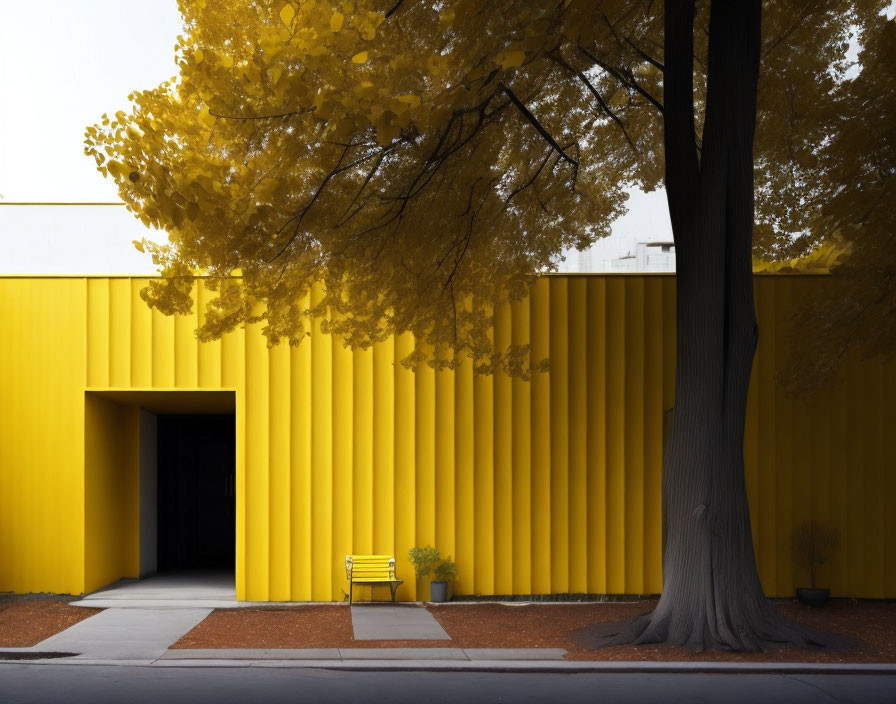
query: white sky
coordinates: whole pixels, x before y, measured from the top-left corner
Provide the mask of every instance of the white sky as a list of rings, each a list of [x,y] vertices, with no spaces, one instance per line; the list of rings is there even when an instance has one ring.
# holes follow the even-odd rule
[[[84,127],[98,121],[102,113],[126,109],[129,92],[150,88],[177,74],[173,45],[182,28],[176,0],[0,0],[0,202],[118,202],[115,184],[97,173],[93,160],[83,154]],[[0,273],[136,274],[153,272],[152,262],[133,248],[131,241],[146,236],[159,240],[165,235],[147,230],[121,206],[24,206],[4,205],[0,207]],[[599,243],[591,259],[599,266],[603,259],[625,255],[639,241],[672,239],[663,192],[648,194],[635,193],[629,202],[630,213],[615,223],[613,236]],[[578,270],[576,255],[564,269]]]

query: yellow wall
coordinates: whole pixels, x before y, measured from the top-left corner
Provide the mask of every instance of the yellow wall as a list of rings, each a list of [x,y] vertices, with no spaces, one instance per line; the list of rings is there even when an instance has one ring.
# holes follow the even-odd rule
[[[0,278],[0,465],[0,590],[78,593],[83,590],[84,512],[84,394],[86,355],[84,340],[86,281],[57,279],[35,280]]]
[[[84,592],[92,591],[123,577],[139,577],[139,407],[132,405],[119,405],[89,393],[85,397],[84,455],[85,535],[85,559]]]
[[[531,342],[534,356],[551,358],[552,370],[529,383],[504,377],[476,378],[465,363],[454,373],[422,369],[415,374],[394,363],[411,349],[404,336],[355,353],[317,329],[300,348],[267,348],[258,325],[234,332],[217,342],[201,344],[195,340],[196,314],[174,319],[146,309],[138,294],[146,280],[125,278],[0,279],[0,320],[9,342],[0,349],[0,589],[81,592],[112,572],[93,567],[84,546],[85,510],[99,494],[85,493],[85,478],[109,473],[85,464],[84,389],[235,389],[237,426],[237,592],[240,599],[340,600],[344,586],[343,556],[350,552],[395,553],[405,583],[398,598],[415,599],[417,591],[406,555],[412,545],[431,543],[456,558],[460,572],[457,593],[529,593],[562,592],[656,593],[661,589],[660,496],[663,413],[672,403],[674,376],[674,279],[669,276],[594,276],[551,276],[541,280],[529,300],[499,312],[495,333],[498,342]],[[837,595],[896,598],[896,457],[887,433],[896,419],[896,365],[850,358],[841,374],[810,400],[793,400],[778,389],[774,375],[786,352],[785,323],[794,301],[827,284],[824,278],[769,276],[756,278],[761,338],[753,382],[746,439],[747,481],[760,574],[769,595],[787,595],[806,578],[794,573],[790,548],[792,526],[812,516],[831,521],[843,531],[842,544],[822,574]],[[115,569],[133,569],[131,553]]]

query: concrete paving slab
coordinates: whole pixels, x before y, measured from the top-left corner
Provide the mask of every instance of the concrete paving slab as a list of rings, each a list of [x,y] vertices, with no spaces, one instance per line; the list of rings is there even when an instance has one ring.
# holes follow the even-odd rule
[[[358,607],[352,606],[352,619],[361,620],[366,623],[379,624],[429,624],[436,622],[433,616],[424,608],[406,609],[387,609],[380,607]]]
[[[88,595],[72,604],[79,606],[96,607],[131,607],[144,608],[152,606],[168,606],[173,608],[188,607],[198,607],[201,602],[203,608],[226,608],[232,604],[236,604],[234,574],[209,572],[178,572],[151,575],[142,579],[124,579]]]
[[[450,640],[448,634],[427,610],[421,607],[351,606],[351,614],[355,640]]]
[[[164,609],[198,608],[215,609],[226,609],[247,608],[261,606],[269,607],[276,604],[269,602],[244,602],[206,599],[98,599],[91,598],[68,602],[72,606],[95,608]]]
[[[562,660],[567,653],[566,649],[553,648],[515,649],[489,648],[467,648],[463,650],[471,661],[494,661],[517,660],[537,661],[550,660]]]
[[[338,648],[320,648],[318,649],[175,649],[166,651],[159,659],[166,660],[206,660],[221,659],[241,661],[248,660],[338,660],[342,657]]]
[[[120,609],[110,608],[86,619],[36,645],[35,650],[80,653],[79,657],[90,659],[129,660],[155,659],[163,654],[170,645],[208,616],[210,609],[191,608],[166,610],[144,609]]]
[[[434,661],[450,660],[455,661],[467,661],[468,659],[461,648],[342,648],[340,653],[344,661],[355,660],[408,660],[417,661],[421,660]]]
[[[426,640],[450,640],[449,636],[445,635],[433,634],[428,626],[415,626],[411,625],[370,627],[371,626],[354,626],[355,640],[360,641]]]

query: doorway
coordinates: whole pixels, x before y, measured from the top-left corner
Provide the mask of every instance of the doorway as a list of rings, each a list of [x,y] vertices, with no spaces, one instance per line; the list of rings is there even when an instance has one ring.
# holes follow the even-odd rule
[[[85,394],[85,592],[90,592],[121,579],[152,578],[149,582],[171,586],[165,593],[208,587],[217,597],[226,592],[233,596],[236,567],[236,414],[234,390],[109,390],[88,390]]]
[[[157,568],[159,572],[184,571],[208,571],[233,573],[235,560],[235,417],[231,415],[158,415],[157,427]]]

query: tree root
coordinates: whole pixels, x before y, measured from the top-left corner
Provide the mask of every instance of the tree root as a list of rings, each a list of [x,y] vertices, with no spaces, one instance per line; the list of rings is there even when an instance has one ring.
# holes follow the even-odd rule
[[[734,652],[760,652],[779,649],[828,650],[855,650],[861,643],[836,633],[821,632],[785,618],[767,601],[748,622],[742,620],[737,628],[712,626],[709,618],[698,618],[687,621],[657,607],[653,612],[639,616],[632,620],[617,622],[598,622],[571,632],[570,637],[578,646],[591,651],[618,645],[641,645],[661,643],[683,647],[695,653],[711,650]]]

